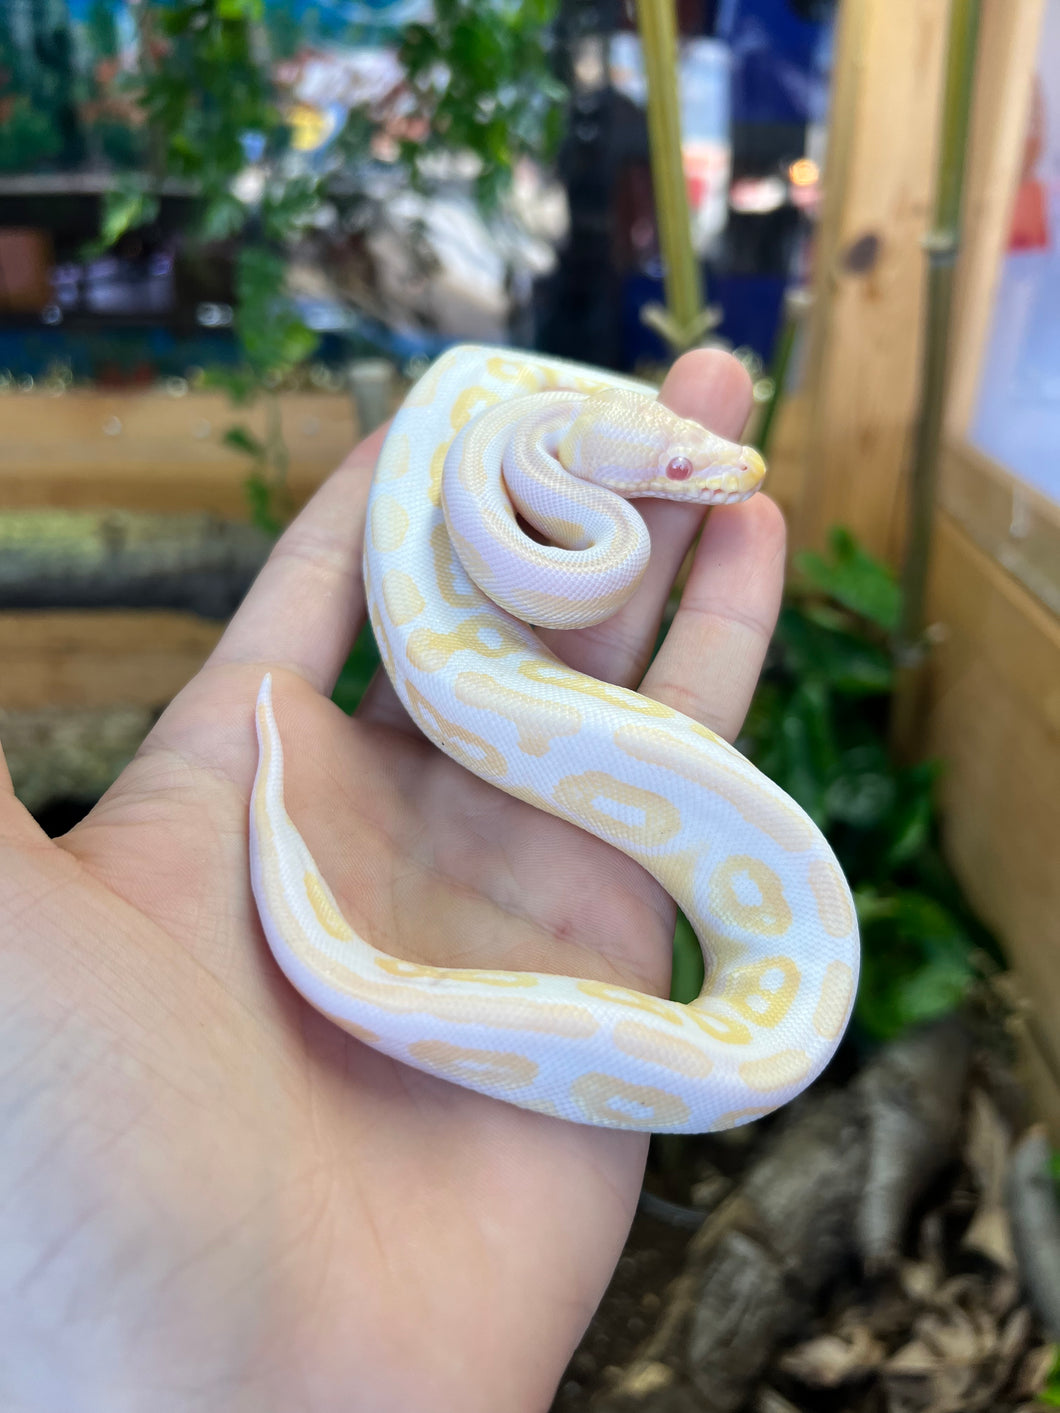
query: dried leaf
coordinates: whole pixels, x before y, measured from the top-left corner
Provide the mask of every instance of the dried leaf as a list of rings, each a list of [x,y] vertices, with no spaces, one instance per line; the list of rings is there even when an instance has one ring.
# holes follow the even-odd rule
[[[884,1346],[864,1328],[854,1332],[849,1341],[830,1333],[810,1340],[786,1352],[779,1360],[780,1367],[787,1373],[809,1385],[826,1388],[834,1388],[848,1381],[862,1377],[879,1367],[885,1355]]]
[[[1045,1344],[1031,1349],[1023,1359],[1016,1378],[1013,1391],[1015,1398],[1030,1399],[1042,1391],[1058,1357],[1058,1347],[1053,1344]]]
[[[976,1088],[970,1094],[968,1124],[964,1152],[965,1159],[974,1176],[979,1195],[978,1207],[962,1241],[963,1248],[978,1252],[1008,1272],[1016,1268],[1009,1220],[1004,1200],[1004,1192],[1011,1141],[1010,1131],[993,1102],[982,1089]]]

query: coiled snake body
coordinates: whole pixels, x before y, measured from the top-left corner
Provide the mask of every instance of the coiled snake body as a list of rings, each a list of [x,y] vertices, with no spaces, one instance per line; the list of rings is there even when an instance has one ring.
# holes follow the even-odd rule
[[[639,384],[537,355],[461,346],[439,359],[412,390],[392,426],[378,464],[370,497],[364,563],[370,617],[386,669],[412,719],[439,748],[496,787],[596,834],[643,865],[684,909],[703,947],[707,973],[701,996],[686,1006],[610,984],[556,975],[429,967],[384,954],[352,931],[284,808],[282,753],[266,677],[256,706],[260,756],[251,809],[251,876],[265,932],[283,971],[310,1002],[359,1039],[405,1063],[523,1107],[584,1123],[654,1131],[697,1132],[737,1125],[787,1102],[821,1070],[839,1041],[852,1005],[858,962],[857,925],[848,886],[823,836],[798,806],[717,735],[668,706],[571,670],[544,647],[528,624],[569,627],[600,621],[632,593],[648,558],[647,531],[626,496],[657,495],[714,503],[744,499],[765,471],[757,452],[723,441],[661,408]],[[545,544],[523,533],[516,515],[535,526]]]

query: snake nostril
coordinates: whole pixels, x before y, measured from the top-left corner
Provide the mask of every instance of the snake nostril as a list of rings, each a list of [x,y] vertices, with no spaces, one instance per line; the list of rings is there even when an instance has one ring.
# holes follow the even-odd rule
[[[667,463],[665,475],[671,480],[680,481],[686,480],[691,476],[693,468],[690,459],[684,456],[676,456]]]

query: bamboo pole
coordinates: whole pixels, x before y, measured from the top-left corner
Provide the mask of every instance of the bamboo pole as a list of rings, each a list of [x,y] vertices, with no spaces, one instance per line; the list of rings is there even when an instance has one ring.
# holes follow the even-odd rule
[[[703,308],[699,269],[692,244],[689,210],[682,158],[676,56],[677,34],[673,0],[637,0],[637,20],[642,43],[647,89],[647,111],[653,187],[664,273],[666,308],[651,304],[643,312],[644,321],[661,333],[676,355],[698,343],[716,320],[715,312]]]
[[[951,0],[941,139],[932,228],[923,242],[928,259],[925,332],[921,363],[920,403],[910,472],[907,535],[901,578],[902,612],[896,643],[897,678],[892,723],[892,742],[899,755],[910,754],[921,711],[924,657],[923,620],[948,376],[950,322],[955,267],[960,248],[962,201],[981,0]]]

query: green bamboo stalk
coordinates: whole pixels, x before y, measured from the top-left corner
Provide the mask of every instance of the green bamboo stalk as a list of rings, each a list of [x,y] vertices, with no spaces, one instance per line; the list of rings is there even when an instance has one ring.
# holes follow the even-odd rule
[[[704,310],[698,263],[692,245],[690,218],[682,159],[676,56],[677,40],[674,0],[637,0],[637,19],[642,45],[647,86],[647,111],[653,187],[664,273],[666,310],[654,306],[645,311],[645,319],[667,340],[676,354],[698,343],[714,321],[713,312]]]
[[[910,755],[921,710],[924,612],[948,378],[950,330],[955,265],[960,251],[963,191],[980,16],[980,0],[951,0],[945,85],[933,224],[923,243],[928,259],[924,340],[921,358],[920,400],[910,472],[906,546],[901,574],[902,612],[895,645],[898,670],[892,724],[892,741],[899,755]]]
[[[897,644],[900,659],[916,655],[921,637],[942,428],[949,369],[949,340],[954,271],[961,243],[961,212],[981,0],[951,0],[947,65],[933,225],[923,244],[928,256],[926,325],[921,364],[920,402],[910,474],[908,529],[902,577],[903,609]]]

